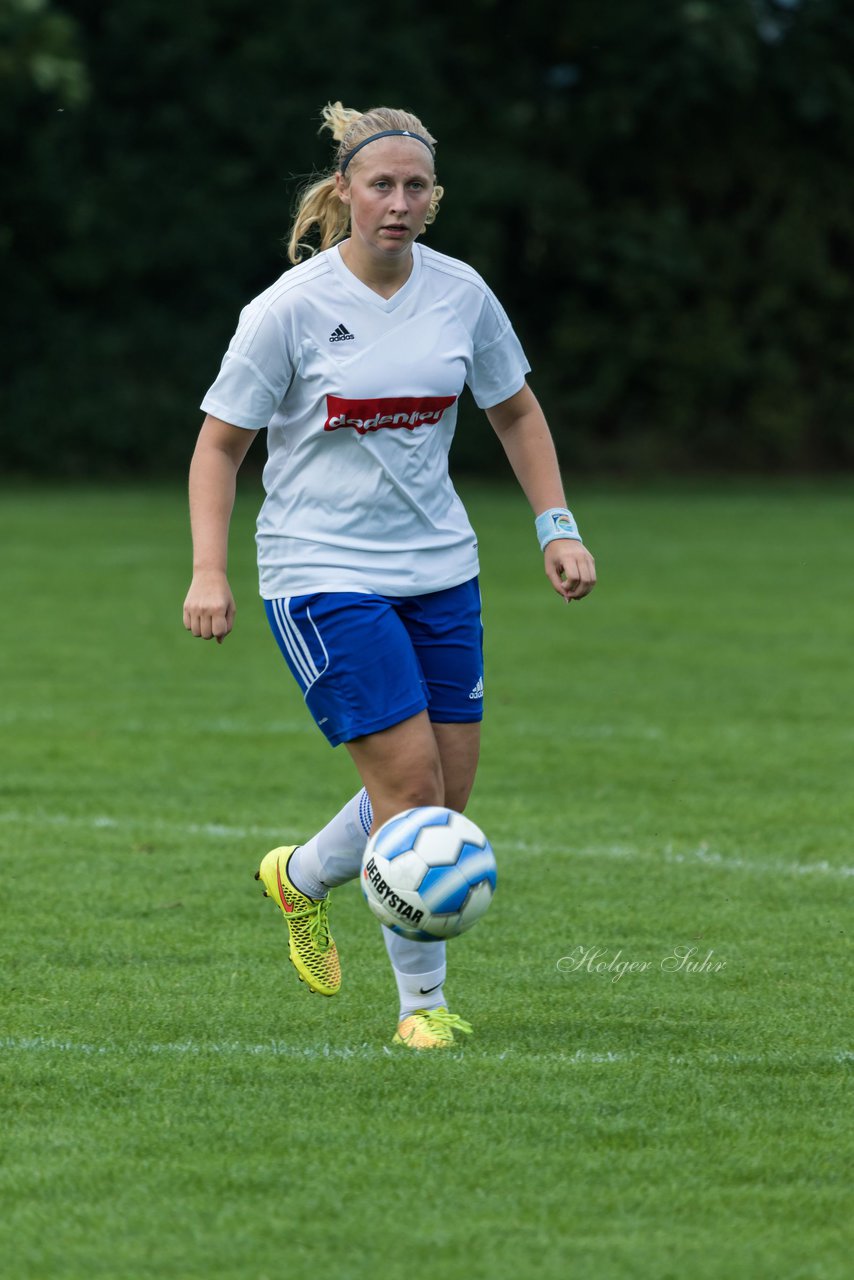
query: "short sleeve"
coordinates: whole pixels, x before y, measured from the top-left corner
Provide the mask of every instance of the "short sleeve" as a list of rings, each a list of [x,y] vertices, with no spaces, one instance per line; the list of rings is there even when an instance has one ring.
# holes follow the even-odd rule
[[[265,428],[285,395],[293,378],[294,360],[286,332],[279,317],[266,303],[262,295],[242,311],[238,326],[225,355],[218,376],[201,402],[202,411],[239,427],[255,430]]]
[[[473,352],[471,372],[467,380],[479,408],[488,409],[512,396],[522,388],[526,375],[530,370],[530,365],[506,314],[492,292],[486,286],[482,306],[473,337]]]

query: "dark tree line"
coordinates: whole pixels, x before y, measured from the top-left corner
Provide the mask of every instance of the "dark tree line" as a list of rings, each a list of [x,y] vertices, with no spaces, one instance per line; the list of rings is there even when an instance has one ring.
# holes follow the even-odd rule
[[[3,279],[0,406],[7,468],[69,474],[164,471],[184,466],[199,423],[198,407],[243,303],[286,267],[282,240],[299,181],[328,161],[329,146],[316,135],[319,106],[331,97],[362,108],[383,102],[416,110],[440,140],[438,170],[447,195],[427,242],[478,267],[505,303],[532,359],[534,383],[572,465],[617,469],[805,469],[851,465],[854,410],[854,8],[844,0],[579,0],[469,0],[468,4],[366,3],[311,9],[274,0],[128,0],[106,5],[99,0],[3,0],[0,9],[0,263]],[[497,448],[473,414],[462,419],[457,462],[489,470]]]

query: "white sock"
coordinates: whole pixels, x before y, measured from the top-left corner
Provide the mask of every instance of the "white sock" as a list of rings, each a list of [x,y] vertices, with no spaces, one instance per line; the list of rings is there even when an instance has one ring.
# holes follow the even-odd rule
[[[357,877],[360,873],[362,856],[373,820],[370,800],[364,788],[352,798],[318,834],[296,849],[290,860],[288,874],[291,880],[300,891],[315,899],[326,897],[328,890]]]
[[[447,969],[445,941],[423,942],[406,939],[382,925],[381,929],[398,988],[400,1007],[400,1020],[419,1009],[434,1009],[446,1004],[442,989]]]

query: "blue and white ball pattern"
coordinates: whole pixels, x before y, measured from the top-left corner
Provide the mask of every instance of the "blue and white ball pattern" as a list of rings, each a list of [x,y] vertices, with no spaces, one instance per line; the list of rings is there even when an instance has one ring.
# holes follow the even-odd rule
[[[496,860],[488,839],[476,824],[460,813],[441,807],[419,807],[400,814],[386,822],[368,841],[363,858],[361,878],[362,891],[370,909],[381,922],[403,937],[427,941],[455,937],[473,926],[489,908],[496,886]]]

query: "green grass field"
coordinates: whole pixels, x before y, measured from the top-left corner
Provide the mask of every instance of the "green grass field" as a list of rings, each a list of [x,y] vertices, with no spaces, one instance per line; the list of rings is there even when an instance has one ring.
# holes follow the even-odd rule
[[[190,551],[181,489],[4,491],[1,498],[2,934],[0,1273],[9,1280],[369,1278],[668,1280],[839,1280],[850,1275],[852,1204],[850,977],[854,745],[854,501],[851,484],[579,489],[572,501],[600,567],[600,587],[587,602],[567,608],[545,586],[528,511],[514,490],[461,485],[481,536],[487,641],[484,761],[470,809],[499,853],[499,893],[487,920],[450,948],[449,994],[476,1034],[446,1056],[390,1052],[397,1005],[379,934],[354,885],[336,892],[332,916],[345,973],[338,999],[309,998],[287,963],[285,926],[252,879],[260,854],[319,827],[357,785],[346,753],[331,751],[308,718],[268,632],[256,595],[252,534],[257,495],[254,480],[242,488],[231,538],[238,627],[223,647],[191,640],[180,626]],[[680,948],[694,948],[695,971],[667,960]]]

